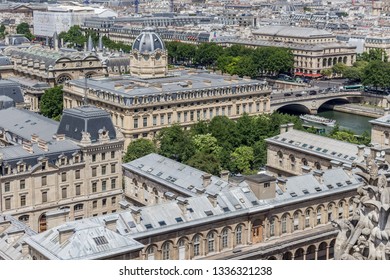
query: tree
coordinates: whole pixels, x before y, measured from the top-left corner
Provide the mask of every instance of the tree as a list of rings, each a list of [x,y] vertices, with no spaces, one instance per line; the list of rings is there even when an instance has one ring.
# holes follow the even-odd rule
[[[376,61],[370,61],[366,67],[364,68],[362,82],[364,85],[376,87],[390,87],[390,67],[388,63],[378,60],[374,60]]]
[[[3,39],[5,37],[6,33],[6,28],[4,24],[1,24],[0,29],[0,39]]]
[[[17,35],[18,34],[22,34],[27,38],[30,40],[32,40],[34,37],[30,30],[28,23],[24,22],[21,22],[16,28]]]
[[[218,158],[221,152],[221,148],[222,147],[218,146],[218,140],[209,133],[207,134],[202,134],[196,135],[192,137],[193,144],[196,150],[196,153],[199,153],[212,154]]]
[[[236,148],[233,153],[231,153],[232,162],[234,167],[235,167],[235,171],[240,172],[244,174],[249,174],[251,173],[251,169],[254,159],[254,153],[252,148],[247,146],[241,146],[237,148]]]
[[[375,61],[380,61],[387,62],[388,60],[388,56],[386,52],[382,49],[377,48],[375,49],[370,49],[369,52],[363,52],[362,54],[358,55],[357,60],[360,61],[364,61],[368,62]]]
[[[214,66],[216,61],[217,61],[219,56],[223,53],[223,48],[220,46],[214,43],[203,43],[198,46],[195,57],[194,61],[198,64],[208,67]]]
[[[128,145],[126,154],[124,155],[123,162],[128,162],[142,157],[151,153],[155,153],[157,150],[155,145],[151,140],[145,139],[137,139]]]
[[[345,64],[341,63],[336,63],[336,64],[332,66],[332,72],[335,74],[339,75],[343,75],[344,72],[347,67]]]
[[[320,71],[321,75],[322,75],[328,78],[330,78],[332,75],[332,70],[330,69],[323,69]]]
[[[55,86],[55,87],[45,90],[45,91],[41,98],[40,103],[40,112],[45,116],[52,119],[59,120],[62,114],[63,108],[63,93],[62,86]]]
[[[211,174],[218,176],[221,169],[220,163],[218,158],[217,156],[213,154],[209,154],[202,152],[198,153],[195,153],[186,163],[191,166],[198,169]]]
[[[84,48],[84,43],[88,42],[86,37],[83,33],[79,25],[74,25],[66,32],[62,32],[59,34],[59,38],[64,40],[64,42],[69,44],[67,45],[70,47],[75,47],[80,49]]]

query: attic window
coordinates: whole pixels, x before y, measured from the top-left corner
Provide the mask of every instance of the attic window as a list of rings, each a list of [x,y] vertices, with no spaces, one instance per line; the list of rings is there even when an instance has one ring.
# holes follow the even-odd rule
[[[128,224],[130,228],[135,228],[136,226],[134,222],[133,221],[129,221],[131,222],[128,222]]]
[[[166,222],[164,221],[160,221],[158,222],[160,226],[166,226]]]
[[[327,149],[323,149],[322,151],[323,153],[327,153],[329,151]]]
[[[309,149],[313,149],[315,147],[311,145],[310,147],[309,145]]]
[[[257,206],[255,205],[259,205],[258,201],[254,200],[255,201],[251,201],[252,205]]]
[[[302,147],[307,147],[309,145],[307,144],[303,144]]]
[[[144,166],[145,165],[142,164],[138,165],[138,169],[139,167],[140,169],[144,167]]]
[[[291,192],[293,193],[290,193],[291,197],[297,197],[297,194],[295,192]]]
[[[309,194],[309,191],[307,189],[303,189],[302,191],[305,195]]]
[[[241,190],[245,193],[249,193],[250,191],[247,187],[243,187]]]
[[[327,185],[326,185],[329,189],[333,189],[333,185],[329,184]]]
[[[145,227],[147,229],[151,229],[154,227],[150,224],[146,224]]]
[[[239,204],[236,204],[235,207],[237,209],[241,209],[243,207]]]
[[[336,152],[332,152],[331,155],[336,155],[338,153]]]
[[[185,168],[185,166],[181,166],[177,169],[180,171],[184,170]]]
[[[195,211],[191,208],[187,208],[187,210],[191,213],[193,213]]]
[[[341,183],[340,182],[336,183],[337,186],[340,187],[344,184]]]
[[[227,207],[223,207],[223,211],[226,212],[230,212],[230,209]]]
[[[283,142],[287,140],[286,138],[282,138],[281,141],[283,141]]]
[[[216,182],[217,187],[218,186],[221,186],[223,182],[221,181],[220,181]]]
[[[146,171],[149,173],[153,171],[153,168],[150,168]]]
[[[353,157],[350,157],[350,160],[355,160],[357,158]]]
[[[183,219],[180,217],[176,217],[175,219],[177,223],[183,222]]]
[[[205,210],[207,211],[204,211],[207,216],[212,216],[213,214],[214,213],[210,210]]]
[[[105,236],[101,236],[97,237],[94,237],[93,239],[97,246],[98,244],[98,246],[101,245],[108,244],[108,241]]]
[[[156,176],[160,177],[163,173],[164,172],[158,172]]]
[[[315,187],[315,189],[318,193],[319,192],[322,190],[320,187]]]
[[[351,185],[353,183],[349,180],[347,180],[346,183],[347,185]]]
[[[319,147],[320,148],[316,148],[316,151],[321,151],[323,149]]]
[[[293,143],[295,142],[292,140],[291,139],[288,143],[292,144]]]
[[[278,195],[282,195],[284,193],[279,189],[276,190],[276,191]]]

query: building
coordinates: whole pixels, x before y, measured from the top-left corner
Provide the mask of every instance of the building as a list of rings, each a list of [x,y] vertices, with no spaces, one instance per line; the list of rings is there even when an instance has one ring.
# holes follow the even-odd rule
[[[111,114],[115,126],[120,128],[126,139],[126,145],[133,139],[143,137],[152,138],[161,129],[174,123],[178,123],[184,127],[188,127],[200,120],[209,120],[216,116],[225,116],[234,119],[238,118],[245,112],[251,115],[270,113],[270,95],[271,91],[266,82],[211,73],[207,71],[179,70],[167,73],[166,51],[157,34],[147,30],[139,35],[135,41],[131,55],[130,72],[134,75],[108,78],[96,78],[85,80],[73,80],[64,84],[64,108],[70,108],[80,106],[86,97],[90,104],[103,108]],[[137,42],[146,42],[141,46]]]
[[[336,231],[331,224],[332,219],[352,217],[355,208],[353,197],[361,183],[350,171],[339,168],[279,180],[271,186],[253,183],[248,184],[245,180],[236,185],[214,176],[204,185],[203,172],[197,170],[189,180],[194,184],[192,189],[187,188],[188,172],[196,171],[190,167],[157,155],[152,154],[124,165],[126,177],[130,168],[138,168],[138,174],[143,183],[138,190],[140,194],[150,192],[155,185],[159,190],[167,188],[172,190],[171,194],[166,193],[166,200],[155,200],[147,206],[139,207],[122,204],[124,211],[66,223],[52,229],[46,233],[34,235],[25,239],[30,257],[34,259],[136,259],[149,260],[172,259],[186,260],[207,259],[333,259]],[[80,240],[85,236],[89,241],[88,245],[80,246]],[[175,173],[176,181],[169,179],[171,173]],[[123,252],[118,251],[118,244],[123,244]],[[86,236],[87,227],[91,231],[90,236]],[[174,192],[179,188],[183,189],[180,194]],[[266,187],[266,193],[257,190]],[[171,169],[175,165],[183,170]],[[163,172],[160,176],[155,172]],[[188,197],[183,191],[189,192]]]
[[[0,141],[3,147],[0,148],[0,210],[3,215],[10,215],[30,226],[35,231],[40,232],[64,222],[91,216],[114,212],[119,208],[118,203],[122,196],[122,179],[120,167],[123,147],[123,139],[120,133],[116,131],[108,114],[103,110],[89,106],[64,110],[60,124],[30,111],[11,108],[0,110]]]
[[[388,149],[390,146],[390,115],[388,114],[388,110],[385,109],[385,115],[382,117],[369,121],[371,124],[371,142],[374,146],[379,148],[382,149]]]
[[[285,26],[265,26],[252,30],[253,38],[252,40],[237,38],[239,39],[220,39],[218,43],[228,47],[235,44],[239,44],[254,48],[259,47],[278,47],[290,49],[294,56],[294,72],[296,76],[321,77],[321,70],[326,69],[330,69],[334,64],[341,63],[351,67],[356,60],[356,47],[336,40],[336,36],[329,32],[322,30],[312,28],[308,28]]]
[[[372,50],[379,49],[383,50],[387,57],[390,57],[390,37],[388,36],[384,36],[382,33],[381,35],[375,36],[371,35],[366,37],[365,39],[364,46],[364,52],[369,52]]]
[[[279,135],[266,139],[267,145],[267,171],[278,176],[284,176],[288,177],[307,173],[315,170],[322,171],[340,166],[345,166],[345,168],[351,168],[352,163],[360,163],[364,161],[364,156],[369,154],[374,150],[370,151],[363,145],[357,145],[310,133],[293,129],[293,124],[281,125],[281,132]]]

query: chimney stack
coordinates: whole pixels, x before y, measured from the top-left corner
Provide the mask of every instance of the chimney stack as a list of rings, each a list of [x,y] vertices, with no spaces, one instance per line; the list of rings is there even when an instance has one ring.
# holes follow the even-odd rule
[[[32,134],[31,137],[31,142],[36,143],[38,142],[39,138],[37,134]]]
[[[287,130],[287,124],[283,124],[281,125],[280,126],[280,134],[282,134],[286,132]]]
[[[229,171],[227,170],[222,170],[220,173],[220,178],[225,181],[228,182],[229,178]]]
[[[39,139],[38,142],[38,147],[44,151],[47,151],[45,152],[49,151],[48,147],[47,142],[41,139]]]
[[[105,223],[106,228],[112,231],[116,232],[117,229],[116,224],[116,223],[118,219],[117,217],[108,217],[103,219]]]
[[[185,198],[180,196],[176,198],[177,202],[178,205],[183,214],[186,214],[187,212],[188,200]]]
[[[323,174],[324,172],[319,170],[315,170],[313,173],[313,175],[317,180],[321,185],[323,182]]]
[[[310,173],[311,169],[309,166],[302,166],[302,173],[305,174]]]
[[[130,209],[130,211],[132,215],[135,222],[135,223],[140,224],[141,220],[141,209],[135,206],[131,206]]]
[[[206,192],[207,196],[208,199],[214,208],[217,207],[217,194],[212,193],[208,192]]]
[[[294,124],[292,123],[288,123],[287,126],[287,132],[292,131],[294,126]]]
[[[363,157],[364,155],[364,153],[365,145],[359,145],[357,146],[358,150],[357,155],[359,157]]]
[[[60,228],[58,229],[59,235],[59,244],[61,245],[69,239],[73,234],[75,232],[75,228],[72,226],[66,226],[62,228]]]
[[[284,193],[287,189],[286,182],[287,184],[287,179],[283,178],[277,178],[277,182],[280,189],[281,189]]]
[[[203,180],[202,184],[205,189],[209,184],[210,186],[211,180],[211,176],[213,175],[206,173],[202,175],[202,180]]]
[[[31,141],[24,141],[23,144],[23,149],[27,151],[28,153],[33,154],[33,150],[32,143]]]

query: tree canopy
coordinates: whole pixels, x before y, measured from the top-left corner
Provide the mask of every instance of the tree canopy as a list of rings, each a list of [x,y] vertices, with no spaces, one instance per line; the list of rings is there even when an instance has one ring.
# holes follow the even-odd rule
[[[137,139],[129,144],[127,148],[127,151],[123,158],[123,162],[128,162],[144,156],[149,154],[157,152],[157,150],[156,146],[151,140],[147,139]]]
[[[17,34],[22,34],[27,38],[30,40],[31,40],[35,37],[34,36],[31,32],[28,23],[24,22],[23,22],[18,25],[17,24],[16,30]]]
[[[55,87],[45,90],[45,91],[41,98],[40,103],[40,112],[45,116],[52,119],[59,120],[61,117],[63,109],[63,93],[62,86],[55,86]]]

